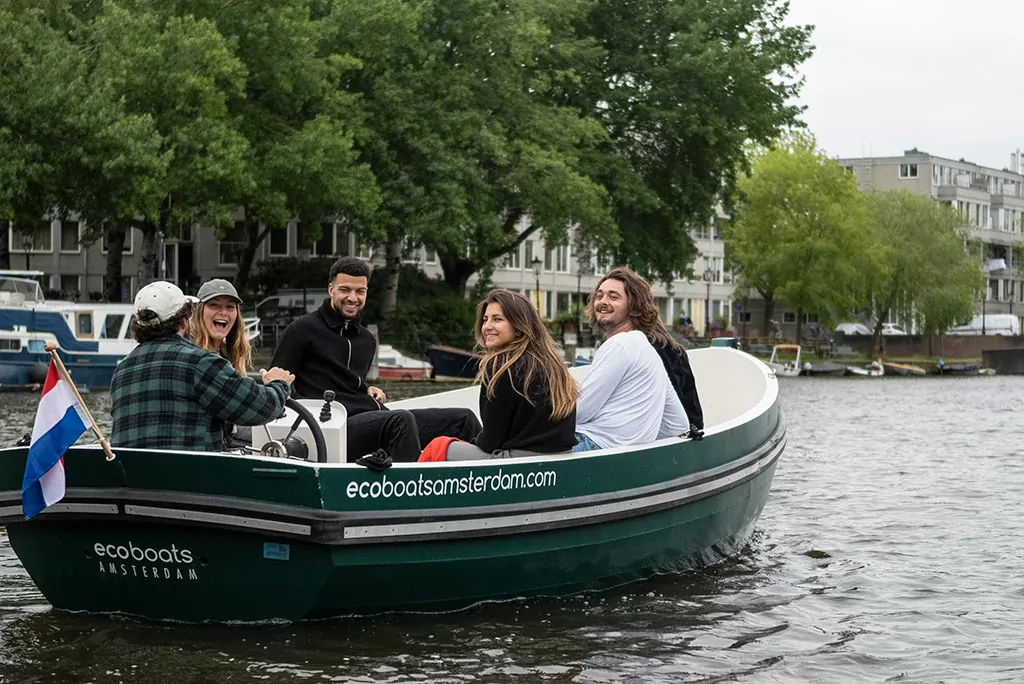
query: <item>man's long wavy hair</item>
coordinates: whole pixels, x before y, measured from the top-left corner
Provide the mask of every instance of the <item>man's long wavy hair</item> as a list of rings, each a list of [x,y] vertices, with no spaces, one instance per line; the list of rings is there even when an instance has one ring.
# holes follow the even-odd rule
[[[589,319],[592,328],[598,328],[594,303],[597,291],[606,280],[613,279],[622,283],[627,297],[627,316],[633,328],[644,333],[652,344],[667,346],[682,350],[682,346],[668,331],[660,317],[660,313],[649,282],[627,267],[616,267],[606,274],[598,283],[588,298],[585,312]]]
[[[247,369],[251,366],[252,356],[252,349],[245,333],[245,325],[240,306],[237,310],[237,315],[234,323],[223,343],[219,345],[206,327],[203,316],[206,302],[197,305],[191,323],[191,334],[192,342],[202,349],[221,354],[243,377],[247,377]]]
[[[474,329],[477,346],[482,354],[477,381],[484,387],[488,398],[493,398],[498,381],[508,372],[511,378],[513,389],[533,405],[528,391],[533,383],[543,383],[550,395],[553,420],[559,421],[568,417],[575,409],[578,393],[576,384],[559,354],[556,346],[533,304],[521,294],[505,289],[494,289],[478,304]],[[503,348],[495,350],[486,350],[482,331],[484,315],[488,304],[497,304],[515,333],[515,339]],[[521,381],[521,387],[516,387],[517,379]]]

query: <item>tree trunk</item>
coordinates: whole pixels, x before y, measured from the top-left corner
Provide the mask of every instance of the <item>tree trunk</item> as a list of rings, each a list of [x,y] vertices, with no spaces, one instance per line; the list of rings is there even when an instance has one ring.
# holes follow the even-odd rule
[[[799,345],[801,344],[802,336],[802,323],[804,316],[804,308],[798,308],[797,312],[796,331],[796,344]]]
[[[0,268],[6,269],[10,269],[10,260],[9,241],[10,225],[8,221],[4,220],[0,220]]]
[[[439,257],[444,276],[445,283],[455,292],[461,295],[465,295],[469,278],[478,270],[478,266],[473,262],[464,258],[459,258],[449,252]]]
[[[234,285],[239,292],[245,291],[248,286],[248,281],[258,246],[266,236],[266,230],[261,235],[258,222],[250,219],[248,207],[245,207],[245,227],[246,243],[239,258],[237,274],[234,280]]]
[[[123,224],[112,223],[110,228],[105,237],[108,251],[107,256],[106,271],[104,277],[104,298],[112,302],[122,302],[122,277],[123,249],[126,239],[126,230]]]
[[[381,313],[381,318],[384,325],[389,323],[397,305],[398,292],[403,246],[403,240],[392,240],[386,244],[385,263],[385,275]]]
[[[884,352],[884,338],[882,334],[883,323],[888,316],[889,309],[887,309],[883,312],[879,312],[879,316],[877,320],[873,334],[873,348],[874,356],[881,356]]]
[[[156,223],[146,220],[141,224],[142,237],[141,256],[139,270],[139,288],[159,279],[159,267],[160,261],[158,253],[158,242],[159,229]]]
[[[775,305],[775,300],[772,293],[766,293],[759,290],[764,302],[764,313],[763,332],[766,337],[770,334],[772,329],[771,322],[773,318]]]

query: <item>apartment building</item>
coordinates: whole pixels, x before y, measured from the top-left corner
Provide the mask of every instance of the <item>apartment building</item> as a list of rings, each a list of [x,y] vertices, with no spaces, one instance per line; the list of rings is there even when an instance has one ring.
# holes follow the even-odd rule
[[[44,283],[64,297],[86,299],[101,294],[107,263],[107,245],[98,243],[87,247],[81,244],[83,224],[73,216],[67,219],[47,218],[30,227],[12,227],[9,231],[10,264],[13,269],[39,270],[45,274]],[[596,284],[598,276],[615,265],[589,252],[581,253],[571,245],[548,247],[539,236],[526,239],[516,251],[498,260],[492,278],[495,286],[518,290],[537,303],[544,315],[553,318],[583,300]],[[654,292],[663,320],[670,325],[688,317],[699,334],[713,321],[724,320],[730,327],[734,321],[732,276],[724,267],[724,249],[718,227],[721,216],[692,233],[699,255],[692,265],[694,280],[678,279],[669,285],[653,283]],[[193,292],[201,281],[216,277],[231,279],[237,271],[238,258],[244,245],[241,221],[220,240],[213,229],[195,225],[189,235],[160,241],[161,276]],[[323,224],[319,240],[306,239],[302,222],[292,221],[282,230],[273,230],[257,250],[256,261],[278,258],[329,255],[355,255],[377,265],[383,264],[383,250],[361,245],[340,223]],[[140,285],[142,232],[132,228],[124,244],[122,267],[122,298],[129,302]],[[418,264],[427,275],[438,276],[442,272],[436,255],[419,246],[405,251],[406,262]]]
[[[949,204],[969,221],[983,246],[978,256],[984,263],[989,276],[985,300],[978,303],[978,310],[985,308],[988,313],[1013,312],[1014,304],[1018,305],[1017,314],[1024,313],[1020,280],[1024,274],[1012,247],[1024,245],[1022,234],[1024,211],[1024,158],[1018,150],[1010,156],[1010,166],[1002,169],[981,166],[962,159],[956,160],[935,156],[914,148],[897,157],[842,158],[837,161],[854,174],[862,191],[904,189]]]

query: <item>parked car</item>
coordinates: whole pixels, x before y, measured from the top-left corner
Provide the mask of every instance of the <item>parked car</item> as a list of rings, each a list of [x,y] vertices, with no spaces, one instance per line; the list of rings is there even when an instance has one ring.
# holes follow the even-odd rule
[[[882,336],[902,336],[907,334],[904,330],[895,324],[891,323],[882,323]]]
[[[870,335],[874,332],[864,324],[856,322],[844,322],[837,325],[835,331],[847,335]]]

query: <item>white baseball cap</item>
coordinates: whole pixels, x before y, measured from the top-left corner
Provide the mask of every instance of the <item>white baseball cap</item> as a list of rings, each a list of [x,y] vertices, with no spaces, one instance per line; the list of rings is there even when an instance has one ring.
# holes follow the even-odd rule
[[[145,311],[149,311],[157,315],[156,324],[165,322],[179,313],[186,303],[190,302],[194,303],[199,302],[197,298],[185,295],[177,285],[164,281],[156,281],[140,289],[135,298],[134,303],[136,316]]]

